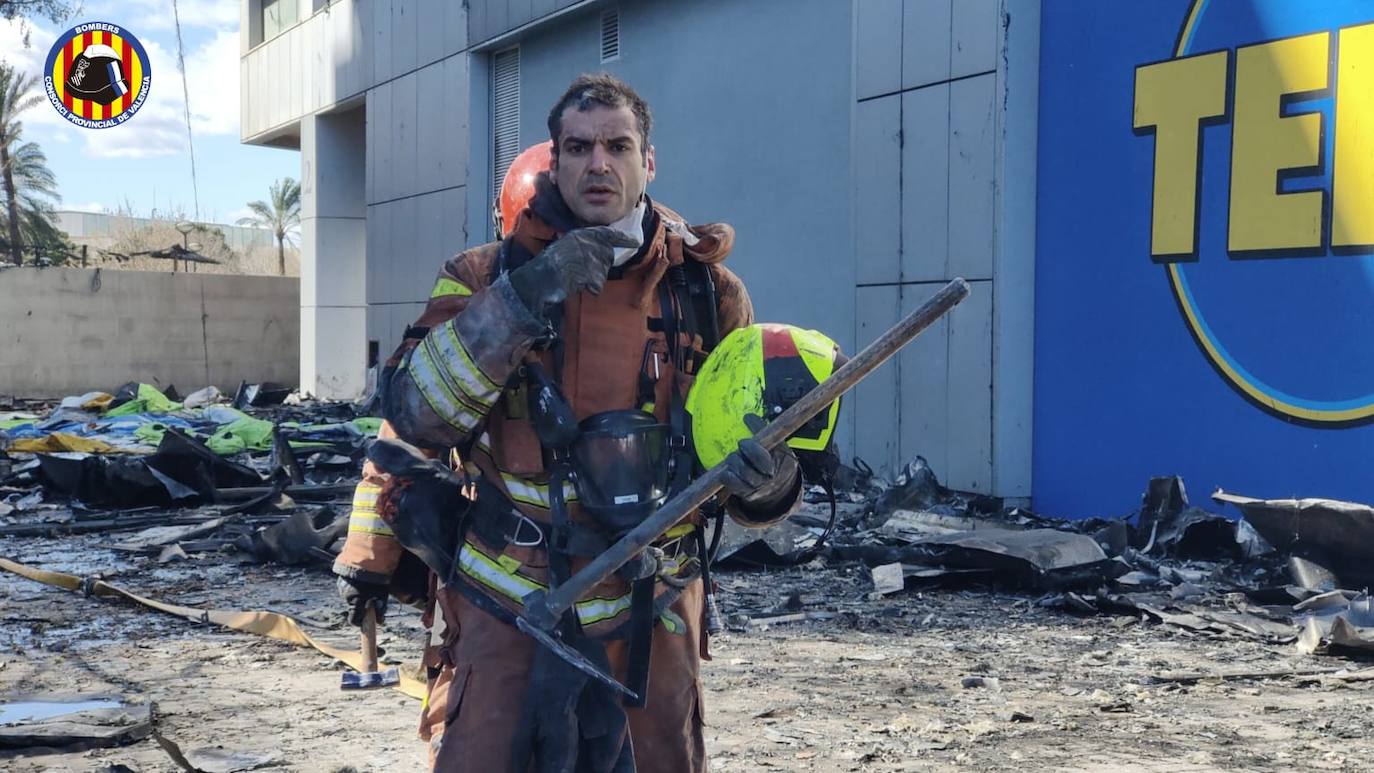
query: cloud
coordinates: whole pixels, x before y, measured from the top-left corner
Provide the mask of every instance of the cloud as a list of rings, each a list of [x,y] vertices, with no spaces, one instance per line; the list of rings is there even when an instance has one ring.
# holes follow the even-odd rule
[[[177,67],[175,54],[158,41],[145,38],[143,42],[151,63],[153,79],[150,95],[141,110],[124,126],[87,134],[85,141],[86,152],[92,157],[140,158],[178,154],[187,152],[186,116],[182,75]],[[187,52],[186,62],[187,78],[186,88],[190,93],[192,131],[195,137],[225,135],[237,137],[240,129],[239,60],[237,31],[220,31],[196,48]]]
[[[240,62],[238,34],[236,30],[228,31],[223,30],[189,55],[186,64],[188,81],[191,91],[190,98],[193,127],[197,133],[232,135],[237,137],[240,131]]]
[[[166,32],[174,30],[174,19],[170,0],[121,0],[121,2],[91,2],[86,5],[81,20],[102,20],[117,24],[133,23],[137,34],[148,32]],[[239,0],[177,0],[177,14],[184,34],[188,29],[205,28],[216,29],[237,28],[239,24]]]
[[[186,52],[187,86],[191,96],[191,125],[194,136],[238,136],[240,128],[240,78],[237,3],[214,0],[178,0],[184,20],[191,12],[206,14],[197,17],[203,27],[228,19],[232,27],[220,29]],[[150,94],[139,112],[126,125],[98,131],[82,130],[83,154],[90,158],[145,158],[186,153],[188,148],[182,78],[175,55],[175,36],[168,45],[148,34],[139,35],[150,60],[153,77]],[[38,23],[0,20],[0,59],[40,80],[47,54],[47,44],[56,39],[59,30]],[[42,104],[24,115],[25,126],[41,130],[40,140],[70,141],[70,125],[55,111]],[[124,14],[117,18],[133,16],[142,22],[155,17],[154,8],[166,16],[166,0],[134,0],[130,8],[142,7],[150,13]],[[100,19],[99,9],[93,9],[82,18]],[[29,47],[23,45],[27,33]]]

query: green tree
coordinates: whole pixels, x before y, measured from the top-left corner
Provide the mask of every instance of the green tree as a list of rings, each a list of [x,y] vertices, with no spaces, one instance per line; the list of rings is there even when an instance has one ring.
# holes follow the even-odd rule
[[[73,3],[63,0],[0,0],[0,17],[5,19],[24,18],[36,16],[44,17],[51,21],[57,22],[67,18],[74,10]]]
[[[22,247],[27,242],[36,246],[57,231],[51,202],[60,201],[54,176],[47,165],[45,154],[36,143],[21,141],[23,127],[19,115],[43,101],[42,94],[32,93],[35,80],[0,62],[0,177],[5,198],[5,216],[8,246],[12,262],[18,264],[22,263]]]
[[[253,214],[239,219],[236,224],[265,228],[272,231],[278,247],[279,272],[283,277],[286,273],[285,262],[285,245],[293,239],[300,225],[300,214],[301,192],[299,182],[288,177],[271,184],[269,192],[269,202],[260,200],[249,202],[247,206]]]

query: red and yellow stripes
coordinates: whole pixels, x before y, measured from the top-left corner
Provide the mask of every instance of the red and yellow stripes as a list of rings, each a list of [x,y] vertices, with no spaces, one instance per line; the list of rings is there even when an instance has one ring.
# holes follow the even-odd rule
[[[75,115],[91,120],[108,120],[126,112],[138,97],[142,84],[144,65],[131,44],[123,36],[106,31],[89,31],[75,36],[63,47],[60,55],[54,58],[52,77],[56,93],[63,105]],[[107,45],[120,55],[127,93],[108,105],[103,105],[76,97],[67,91],[65,80],[72,63],[84,50],[93,45]]]

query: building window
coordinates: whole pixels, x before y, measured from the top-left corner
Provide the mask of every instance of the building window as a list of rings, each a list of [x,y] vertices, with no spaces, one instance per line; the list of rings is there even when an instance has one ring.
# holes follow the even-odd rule
[[[297,23],[299,19],[299,0],[262,0],[262,41],[270,40]]]
[[[620,58],[620,35],[619,16],[617,8],[602,12],[601,19],[600,62],[605,63],[616,61]]]
[[[492,190],[493,200],[498,199],[501,184],[508,168],[521,151],[519,134],[520,114],[520,60],[518,47],[494,53],[493,59],[491,92],[492,96]]]

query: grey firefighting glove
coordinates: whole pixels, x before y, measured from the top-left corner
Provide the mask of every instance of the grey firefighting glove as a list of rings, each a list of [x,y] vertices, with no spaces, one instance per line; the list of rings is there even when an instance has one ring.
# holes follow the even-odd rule
[[[384,585],[340,576],[337,581],[338,592],[349,609],[349,621],[352,625],[361,626],[367,609],[370,607],[376,609],[376,619],[378,623],[384,622],[388,601],[388,588]]]
[[[745,506],[773,504],[795,488],[799,473],[799,466],[795,456],[786,443],[781,443],[770,451],[752,437],[741,440],[736,451],[727,456],[724,462],[726,470],[722,480],[724,489],[732,495],[738,497]],[[756,434],[765,426],[763,420],[758,415],[750,414],[744,417],[745,425]]]
[[[510,273],[510,284],[530,312],[544,318],[546,306],[560,303],[584,290],[596,295],[601,292],[614,259],[616,248],[636,247],[640,243],[631,236],[608,226],[597,226],[571,230],[550,244],[533,259]]]

